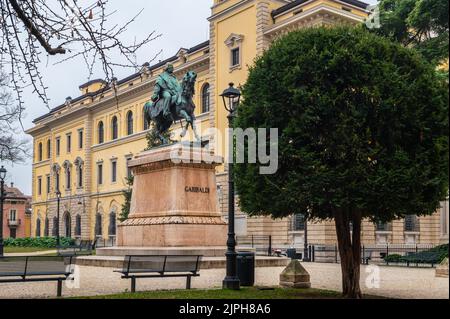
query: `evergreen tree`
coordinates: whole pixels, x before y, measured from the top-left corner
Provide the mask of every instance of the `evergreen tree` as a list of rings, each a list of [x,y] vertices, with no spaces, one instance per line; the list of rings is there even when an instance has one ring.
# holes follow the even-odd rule
[[[361,223],[364,218],[374,222],[388,222],[411,214],[429,215],[434,213],[448,194],[448,84],[437,76],[435,69],[416,52],[361,28],[338,27],[334,28],[311,28],[293,32],[278,40],[251,67],[247,83],[243,89],[243,101],[234,124],[240,128],[279,128],[279,169],[274,175],[259,175],[260,164],[237,164],[235,170],[237,189],[240,195],[240,209],[251,215],[264,215],[281,218],[294,214],[304,214],[308,220],[335,220],[341,263],[344,295],[353,298],[362,297],[359,284],[361,255]]]

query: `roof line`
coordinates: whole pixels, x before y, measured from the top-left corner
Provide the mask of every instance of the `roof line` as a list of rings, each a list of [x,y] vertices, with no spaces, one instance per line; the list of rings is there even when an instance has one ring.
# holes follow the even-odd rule
[[[273,18],[289,10],[307,2],[311,0],[296,0],[294,1],[289,3],[277,9],[273,10],[271,14]],[[353,5],[362,9],[366,9],[370,5],[366,3],[358,0],[338,0],[345,3],[346,3],[350,5]]]
[[[111,87],[107,85],[103,88],[95,92],[85,94],[71,100],[72,103],[75,103],[88,97],[94,97],[99,94],[107,90]],[[32,121],[33,124],[48,117],[54,113],[64,108],[67,104],[62,104],[52,109],[46,114],[37,118]],[[174,55],[174,56],[159,62],[154,65],[148,68],[152,71],[178,59],[178,56]],[[203,42],[188,49],[188,54],[190,54],[208,46],[209,46],[210,41],[208,40]],[[140,76],[142,74],[139,72],[130,75],[124,78],[117,82],[118,86]],[[85,87],[93,83],[102,81],[106,84],[105,80],[97,79],[88,82],[80,86],[80,89]]]

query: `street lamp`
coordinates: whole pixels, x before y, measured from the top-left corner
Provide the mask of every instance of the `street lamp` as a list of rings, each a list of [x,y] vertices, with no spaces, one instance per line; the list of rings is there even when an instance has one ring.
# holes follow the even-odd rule
[[[228,206],[228,234],[226,258],[226,276],[223,282],[223,288],[227,289],[240,290],[240,281],[237,275],[237,254],[235,249],[236,245],[235,232],[235,201],[234,178],[234,167],[233,163],[234,159],[234,147],[233,134],[232,130],[229,130],[229,143],[230,143],[228,167],[228,183],[229,187]],[[230,83],[228,88],[220,95],[222,97],[225,108],[229,113],[227,117],[228,118],[229,128],[233,128],[233,119],[240,101],[241,94],[239,90],[235,88],[233,83]]]
[[[4,182],[4,181],[6,177],[7,170],[2,166],[1,165],[0,172],[0,222],[0,257],[3,257],[4,253],[4,249],[3,230],[3,205],[5,197]]]
[[[61,193],[58,188],[56,192],[57,202],[57,216],[56,235],[56,246],[59,247],[60,245],[60,209],[60,205]]]

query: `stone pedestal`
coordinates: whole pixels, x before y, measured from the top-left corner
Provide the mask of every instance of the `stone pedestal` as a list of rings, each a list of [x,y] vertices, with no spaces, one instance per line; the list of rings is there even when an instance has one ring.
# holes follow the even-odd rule
[[[300,263],[298,260],[293,259],[283,272],[281,273],[280,278],[280,286],[290,288],[310,288],[311,286],[309,273],[306,270]]]
[[[211,156],[207,150],[186,145],[177,145],[158,148],[142,153],[128,163],[134,174],[134,182],[129,219],[118,225],[118,246],[137,247],[225,247],[227,238],[227,223],[222,219],[217,207],[215,167],[224,162],[221,157]]]
[[[445,278],[449,278],[449,262],[448,258],[445,258],[443,262],[438,266],[436,268],[436,272],[435,270],[436,277]]]

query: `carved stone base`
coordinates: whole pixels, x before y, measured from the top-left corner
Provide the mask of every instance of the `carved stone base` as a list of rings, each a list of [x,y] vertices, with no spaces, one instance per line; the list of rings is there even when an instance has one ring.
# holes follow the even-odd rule
[[[128,163],[134,174],[134,182],[129,219],[118,225],[118,245],[125,247],[181,247],[202,246],[206,247],[225,246],[227,238],[227,224],[221,217],[217,207],[215,167],[222,162],[222,158],[211,156],[205,149],[187,147],[181,144],[151,150],[142,153]]]
[[[158,225],[142,225],[127,227],[123,227],[119,228],[119,246],[132,247],[138,246],[147,247],[179,247],[200,246],[205,247],[222,246],[226,246],[226,225],[222,224],[215,225],[213,224],[162,224]]]

